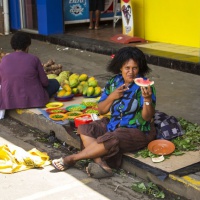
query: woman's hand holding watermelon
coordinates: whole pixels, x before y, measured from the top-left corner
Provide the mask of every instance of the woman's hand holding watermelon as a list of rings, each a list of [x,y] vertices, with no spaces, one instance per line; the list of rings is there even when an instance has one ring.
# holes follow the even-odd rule
[[[151,94],[152,96],[152,91],[150,85],[147,87],[141,87],[142,95],[144,97],[144,101],[152,102],[150,101],[152,101]]]

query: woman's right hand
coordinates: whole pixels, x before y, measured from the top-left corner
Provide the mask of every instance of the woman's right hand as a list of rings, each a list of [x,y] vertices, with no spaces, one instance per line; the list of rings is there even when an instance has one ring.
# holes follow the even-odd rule
[[[105,113],[109,112],[110,108],[112,105],[114,100],[121,98],[123,95],[124,91],[128,90],[129,88],[124,85],[126,84],[124,84],[120,86],[113,91],[107,98],[108,99],[106,99],[98,104],[98,108],[99,114],[107,114]]]
[[[113,91],[109,96],[109,98],[112,98],[114,100],[118,99],[122,97],[123,97],[124,91],[128,90],[129,89],[126,85],[125,87],[125,84],[124,84],[120,86]]]

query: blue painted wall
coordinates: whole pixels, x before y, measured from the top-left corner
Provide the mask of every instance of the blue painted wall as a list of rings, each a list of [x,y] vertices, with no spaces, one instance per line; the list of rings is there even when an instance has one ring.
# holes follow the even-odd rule
[[[19,5],[19,1],[17,0],[9,0],[9,12],[10,24],[10,28],[13,29],[21,29],[20,13]]]
[[[38,28],[39,34],[47,35],[54,34],[59,34],[64,32],[64,28],[63,9],[63,1],[61,0],[37,0],[37,4],[38,20]]]
[[[64,27],[63,8],[63,0],[37,0],[38,23],[38,30],[39,34],[45,35],[56,34],[60,34],[64,33]],[[21,29],[20,10],[19,0],[9,0],[9,8],[10,24],[10,28],[12,29],[19,30]]]

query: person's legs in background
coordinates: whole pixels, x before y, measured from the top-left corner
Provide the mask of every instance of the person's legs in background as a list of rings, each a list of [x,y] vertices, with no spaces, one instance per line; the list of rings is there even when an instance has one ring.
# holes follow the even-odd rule
[[[89,29],[93,29],[93,11],[90,11],[89,15],[90,13],[90,22]]]
[[[100,10],[96,10],[95,13],[95,19],[96,17],[95,22],[95,29],[99,29],[100,15]]]

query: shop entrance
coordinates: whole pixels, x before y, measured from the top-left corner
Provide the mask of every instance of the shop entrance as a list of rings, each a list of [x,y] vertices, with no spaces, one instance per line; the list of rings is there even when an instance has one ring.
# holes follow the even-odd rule
[[[21,25],[21,29],[27,31],[27,32],[31,32],[38,33],[38,26],[37,9],[37,0],[20,0],[20,7]]]

